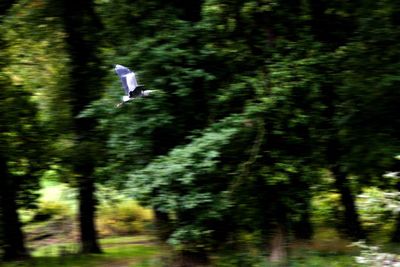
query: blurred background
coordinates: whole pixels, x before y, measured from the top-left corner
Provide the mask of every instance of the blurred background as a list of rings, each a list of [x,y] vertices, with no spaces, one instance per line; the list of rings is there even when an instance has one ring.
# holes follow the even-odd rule
[[[94,266],[173,267],[218,266],[222,267],[309,266],[400,266],[400,174],[400,2],[393,0],[191,0],[0,0],[0,266]],[[139,83],[159,93],[116,107],[124,93],[114,69],[116,63],[135,71]]]

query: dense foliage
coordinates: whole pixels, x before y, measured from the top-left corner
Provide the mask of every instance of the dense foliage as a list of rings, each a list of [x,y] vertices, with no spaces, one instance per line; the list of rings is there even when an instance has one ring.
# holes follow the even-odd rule
[[[250,0],[234,1],[223,0],[169,1],[149,0],[83,1],[19,0],[1,4],[0,63],[1,104],[0,111],[0,165],[2,181],[14,180],[18,186],[10,197],[16,204],[13,213],[18,222],[16,210],[23,203],[34,203],[38,175],[53,176],[67,182],[79,189],[82,252],[99,252],[95,226],[95,183],[125,190],[133,198],[154,210],[154,219],[159,236],[175,250],[182,266],[207,263],[211,252],[228,249],[240,250],[243,243],[268,252],[272,261],[284,260],[288,242],[295,239],[311,239],[313,232],[313,217],[321,216],[350,238],[359,240],[379,228],[370,227],[366,218],[368,202],[356,201],[358,194],[400,188],[394,177],[382,176],[386,171],[399,168],[395,157],[400,151],[400,121],[397,110],[400,105],[399,70],[400,4],[392,0],[351,2],[337,1]],[[135,71],[140,82],[150,89],[159,91],[155,95],[115,108],[121,94],[120,83],[112,70],[113,64],[122,64]],[[393,240],[400,240],[400,217],[381,213],[394,224]],[[315,199],[321,199],[320,207],[315,208]]]

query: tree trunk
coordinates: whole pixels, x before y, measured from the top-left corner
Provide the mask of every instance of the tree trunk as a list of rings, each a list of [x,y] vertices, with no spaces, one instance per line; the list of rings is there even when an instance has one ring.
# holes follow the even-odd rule
[[[2,16],[6,13],[11,6],[17,1],[15,0],[2,0],[0,3],[0,16]],[[1,17],[0,18],[0,23],[1,21]]]
[[[101,250],[97,241],[97,236],[95,226],[95,210],[96,203],[94,194],[95,190],[93,173],[96,165],[96,161],[99,154],[98,147],[101,141],[97,136],[95,131],[96,123],[95,119],[91,118],[79,118],[78,115],[93,101],[99,98],[101,94],[102,82],[102,78],[101,63],[97,55],[98,51],[97,47],[99,41],[98,34],[101,30],[101,25],[94,10],[94,5],[92,0],[63,0],[61,7],[65,31],[67,35],[66,40],[68,52],[70,56],[70,71],[69,76],[70,94],[72,114],[74,118],[74,130],[76,137],[75,149],[76,153],[73,158],[74,170],[78,177],[79,193],[79,214],[81,241],[81,251],[84,253],[100,253]],[[58,0],[53,3],[58,6]]]
[[[171,233],[170,225],[170,221],[167,213],[161,212],[156,209],[154,210],[155,218],[155,223],[156,233],[159,239],[163,242],[167,241]]]
[[[300,177],[292,178],[293,181],[292,186],[297,189],[300,194],[293,196],[295,201],[296,201],[298,206],[296,209],[299,213],[299,220],[294,221],[291,225],[292,225],[293,234],[296,239],[305,240],[311,240],[313,233],[313,228],[310,217],[311,217],[311,193],[309,189],[309,184],[303,181]]]
[[[347,174],[341,169],[342,165],[342,160],[345,149],[341,141],[340,130],[340,126],[335,124],[337,113],[338,113],[337,108],[340,98],[337,93],[335,85],[328,82],[324,87],[324,95],[322,101],[326,106],[326,108],[322,115],[325,119],[320,128],[325,130],[326,133],[329,137],[326,143],[324,141],[323,145],[326,146],[326,161],[328,169],[331,171],[335,181],[335,186],[339,193],[340,194],[341,202],[344,208],[344,217],[341,223],[343,226],[347,235],[355,240],[365,238],[365,234],[361,226],[355,203],[355,199],[347,181]],[[326,72],[328,76],[330,71],[324,71],[323,69],[322,73]]]
[[[93,179],[88,177],[83,177],[80,182],[79,193],[79,216],[80,228],[81,250],[82,253],[101,253],[101,250],[97,240],[97,233],[95,225],[96,200],[94,196],[95,189]]]
[[[307,209],[303,211],[300,215],[300,220],[293,225],[293,229],[295,237],[298,239],[305,240],[309,240],[312,238],[313,232],[313,228],[310,219],[311,214],[310,213],[309,207],[307,207]]]
[[[391,241],[396,243],[400,243],[400,214],[397,214],[395,230],[394,231],[392,234]],[[397,191],[400,192],[400,182],[398,182],[396,186],[397,187]]]
[[[391,241],[396,243],[400,243],[400,214],[398,214],[396,220],[396,226],[394,231],[392,235]]]
[[[270,248],[269,261],[275,264],[279,264],[285,265],[287,261],[288,253],[287,233],[283,225],[279,224],[277,224],[271,235]]]
[[[174,267],[204,267],[209,266],[209,260],[206,253],[197,252],[193,252],[183,251],[184,252],[180,252],[174,264]]]
[[[8,174],[5,160],[0,156],[0,201],[1,235],[3,242],[4,256],[4,260],[13,260],[28,257],[28,253],[25,247],[24,238],[21,228],[21,224],[19,220],[18,209],[16,201],[17,188],[12,178]]]
[[[356,240],[365,238],[365,234],[362,228],[356,208],[355,201],[354,197],[347,182],[346,174],[339,169],[339,166],[336,166],[331,169],[333,175],[335,179],[335,183],[336,187],[340,194],[342,204],[344,208],[344,218],[343,222],[345,229],[347,235],[352,238]]]
[[[4,254],[3,256],[4,260],[14,260],[30,256],[29,255],[25,246],[23,233],[22,231],[18,213],[18,209],[16,200],[17,196],[17,186],[14,180],[10,177],[8,172],[6,158],[0,154],[0,232],[1,230],[0,237],[2,240],[2,246]],[[2,23],[3,16],[6,14],[9,9],[16,1],[14,0],[2,0],[0,3],[0,23]],[[0,51],[1,53],[6,46],[4,43],[2,32],[0,32]],[[6,60],[3,57],[0,66],[0,73],[3,67],[7,64]],[[3,121],[0,121],[0,132],[3,132]],[[3,148],[5,147],[0,143],[0,147]],[[1,88],[2,91],[5,88]]]

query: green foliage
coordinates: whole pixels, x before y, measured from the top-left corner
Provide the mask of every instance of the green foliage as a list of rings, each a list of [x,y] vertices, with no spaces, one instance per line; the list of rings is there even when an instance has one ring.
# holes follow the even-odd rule
[[[120,45],[107,51],[107,56],[138,68],[139,78],[144,79],[149,88],[163,90],[162,94],[152,99],[126,107],[124,112],[104,110],[103,105],[111,102],[109,97],[92,106],[91,117],[102,112],[101,127],[109,136],[107,145],[108,159],[98,171],[104,175],[109,174],[123,181],[130,175],[129,187],[143,202],[168,215],[173,222],[170,240],[177,248],[182,249],[182,240],[201,239],[210,244],[215,229],[202,226],[213,216],[219,220],[232,214],[232,206],[238,215],[235,223],[254,229],[268,228],[268,223],[278,219],[277,210],[285,210],[290,216],[288,224],[300,222],[309,209],[311,196],[310,185],[319,184],[320,168],[332,164],[342,164],[350,168],[350,161],[333,159],[328,156],[332,140],[345,147],[343,151],[353,151],[338,157],[343,160],[359,148],[352,146],[348,132],[353,130],[346,116],[357,109],[343,104],[348,99],[356,102],[364,96],[360,93],[351,94],[346,88],[348,71],[342,69],[344,45],[338,40],[353,41],[342,23],[353,24],[347,15],[354,11],[352,5],[323,3],[329,11],[323,15],[308,1],[295,7],[284,1],[245,2],[207,1],[202,2],[202,20],[190,23],[179,18],[176,6],[165,4],[166,9],[156,10],[161,3],[154,1],[129,5],[124,1],[116,2],[98,1],[98,7],[108,31],[121,33],[116,37]],[[233,114],[241,114],[243,125],[233,127],[240,134],[231,135],[229,126],[224,130],[212,128],[221,120]],[[325,34],[325,18],[334,20],[339,30]],[[130,28],[128,24],[136,22],[141,13],[144,19],[139,22],[140,27]],[[328,206],[332,216],[335,210],[327,205],[319,209],[322,214]],[[106,17],[108,7],[115,11],[111,17]],[[128,44],[133,35],[140,36],[134,43]],[[157,28],[153,35],[148,31]],[[359,173],[354,164],[354,173]],[[334,91],[331,96],[326,90]],[[193,209],[198,210],[193,217]],[[203,244],[193,245],[202,248]],[[165,23],[158,21],[162,17]]]
[[[224,184],[227,178],[223,172],[219,172],[217,168],[223,155],[223,148],[233,140],[238,131],[237,127],[242,121],[234,116],[216,124],[199,137],[194,137],[190,144],[173,150],[167,155],[159,158],[142,170],[132,173],[129,186],[132,190],[133,196],[157,210],[169,215],[174,225],[174,229],[169,239],[169,243],[179,250],[195,250],[209,249],[213,242],[211,237],[213,236],[216,224],[221,223],[227,210],[231,206],[227,189],[228,184]]]
[[[31,94],[32,101],[38,106],[38,117],[41,122],[44,122],[42,126],[54,135],[65,129],[69,126],[70,118],[66,88],[68,83],[65,75],[68,59],[65,53],[65,46],[64,42],[65,34],[61,28],[60,21],[58,18],[49,16],[46,13],[45,5],[36,3],[33,1],[21,1],[12,7],[12,15],[3,23],[6,30],[5,38],[9,45],[7,50],[10,62],[4,70],[5,74],[9,75],[14,86],[18,86]],[[37,30],[32,31],[32,27],[37,27]]]

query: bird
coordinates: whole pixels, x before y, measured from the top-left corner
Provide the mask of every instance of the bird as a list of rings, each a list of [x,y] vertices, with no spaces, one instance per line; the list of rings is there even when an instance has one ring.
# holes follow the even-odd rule
[[[127,102],[141,97],[146,97],[158,90],[145,90],[145,89],[144,85],[139,85],[137,81],[135,73],[128,68],[118,64],[116,64],[115,67],[115,71],[119,77],[121,81],[125,94],[122,98],[122,102],[117,105],[118,108]]]

